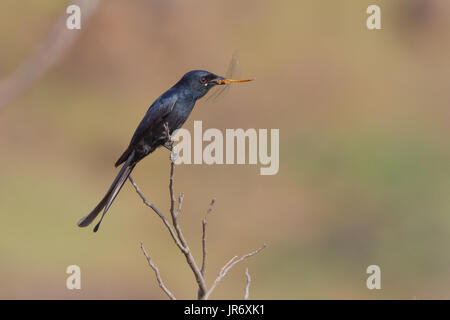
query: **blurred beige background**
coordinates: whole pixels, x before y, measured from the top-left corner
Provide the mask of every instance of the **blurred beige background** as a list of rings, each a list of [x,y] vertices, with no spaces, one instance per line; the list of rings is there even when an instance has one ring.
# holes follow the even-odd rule
[[[280,128],[280,171],[276,176],[259,176],[259,166],[221,166],[191,165],[176,168],[176,192],[185,191],[184,209],[180,219],[193,251],[199,257],[201,221],[212,196],[218,200],[209,222],[207,282],[211,283],[220,267],[231,257],[252,251],[266,241],[268,248],[232,270],[211,297],[217,299],[243,298],[247,265],[252,276],[251,299],[449,298],[450,276],[450,212],[450,151],[447,138],[449,133],[450,5],[447,0],[319,1],[180,1],[103,1],[93,16],[82,27],[79,37],[64,58],[33,86],[0,110],[0,299],[40,298],[83,299],[98,298],[165,299],[138,246],[141,240],[160,269],[168,287],[178,298],[196,298],[193,276],[155,214],[145,207],[127,182],[98,233],[76,227],[76,222],[100,200],[117,172],[113,164],[127,145],[140,119],[154,99],[191,69],[204,69],[223,75],[234,50],[240,51],[239,76],[257,78],[254,83],[236,86],[215,102],[199,100],[185,127],[191,130],[194,120],[202,120],[204,128]],[[0,3],[0,80],[13,72],[37,48],[70,2],[58,1],[5,0]],[[168,151],[159,150],[138,165],[133,175],[149,199],[162,209],[168,210]],[[369,31],[366,27],[366,8],[371,4],[381,5],[383,30]],[[66,270],[72,263],[82,267],[82,290],[66,290]],[[366,267],[373,264],[381,266],[382,290],[366,289]]]

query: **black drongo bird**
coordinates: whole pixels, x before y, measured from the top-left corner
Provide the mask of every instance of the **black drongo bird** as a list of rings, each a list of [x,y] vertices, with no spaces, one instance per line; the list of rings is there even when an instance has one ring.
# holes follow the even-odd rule
[[[178,129],[184,124],[191,112],[197,100],[201,98],[213,87],[217,85],[229,84],[235,82],[245,82],[252,79],[235,80],[222,77],[206,71],[199,70],[195,70],[187,73],[171,88],[160,96],[149,108],[146,114],[138,126],[134,134],[128,147],[115,164],[116,167],[124,163],[120,171],[104,197],[92,211],[78,222],[78,227],[85,227],[92,223],[99,213],[103,210],[102,217],[94,229],[94,232],[98,231],[101,221],[137,163],[160,146],[164,146],[168,141],[166,126],[168,127],[169,134]]]

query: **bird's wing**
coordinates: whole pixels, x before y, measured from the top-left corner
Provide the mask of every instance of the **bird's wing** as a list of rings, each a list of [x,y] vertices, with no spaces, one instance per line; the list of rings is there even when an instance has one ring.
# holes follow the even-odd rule
[[[140,123],[135,132],[131,140],[130,145],[136,144],[154,125],[160,123],[172,110],[177,100],[175,97],[170,97],[165,99],[161,98],[156,101],[151,105],[146,114]]]
[[[156,100],[149,108],[147,112],[135,131],[133,136],[127,149],[117,161],[115,165],[116,167],[125,161],[130,153],[142,138],[151,131],[152,127],[156,124],[161,123],[167,115],[171,112],[177,101],[176,95],[168,94],[170,92],[166,92],[166,93]]]

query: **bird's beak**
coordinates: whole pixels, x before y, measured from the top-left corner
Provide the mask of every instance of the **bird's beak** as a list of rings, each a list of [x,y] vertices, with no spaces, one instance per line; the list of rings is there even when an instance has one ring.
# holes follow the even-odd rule
[[[252,81],[254,79],[238,79],[240,80],[234,79],[228,79],[221,77],[220,77],[216,79],[215,78],[214,82],[219,85],[229,84],[233,83],[246,82]]]

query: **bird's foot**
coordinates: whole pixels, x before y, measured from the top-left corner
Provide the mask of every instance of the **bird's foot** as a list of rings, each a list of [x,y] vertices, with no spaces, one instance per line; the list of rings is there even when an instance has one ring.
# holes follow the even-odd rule
[[[163,145],[167,150],[168,150],[172,152],[173,148],[173,143],[171,142],[169,142]]]

